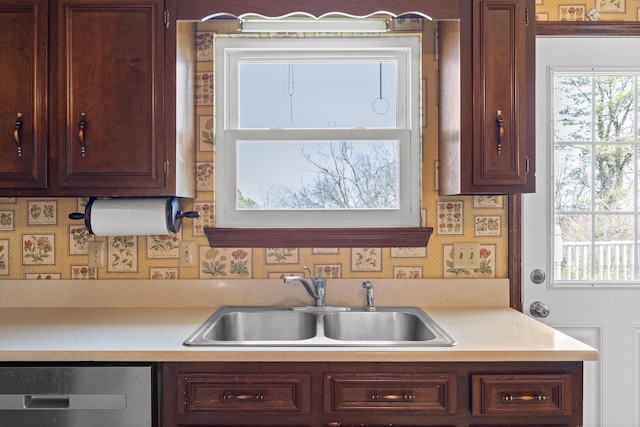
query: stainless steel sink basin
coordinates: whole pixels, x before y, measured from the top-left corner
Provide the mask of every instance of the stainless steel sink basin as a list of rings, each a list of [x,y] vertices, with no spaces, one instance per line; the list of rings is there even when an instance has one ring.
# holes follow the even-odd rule
[[[438,324],[418,307],[379,307],[374,311],[367,311],[360,307],[239,307],[225,306],[215,311],[183,344],[190,346],[315,346],[319,347],[384,346],[452,346],[456,343]]]
[[[369,312],[344,312],[327,314],[324,318],[324,332],[329,339],[352,341],[430,341],[436,338],[435,334],[426,322],[415,314],[395,311],[373,311]]]
[[[204,337],[209,340],[230,341],[266,341],[283,340],[287,341],[308,339],[316,336],[316,316],[311,313],[287,311],[237,311],[222,315],[205,333]]]

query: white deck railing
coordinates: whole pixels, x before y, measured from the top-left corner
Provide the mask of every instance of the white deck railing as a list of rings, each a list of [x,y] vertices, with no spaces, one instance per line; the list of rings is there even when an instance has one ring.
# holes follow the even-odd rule
[[[634,280],[634,263],[633,249],[634,241],[619,241],[615,242],[562,242],[562,263],[556,263],[555,280]],[[639,246],[635,252],[638,253]],[[593,264],[593,276],[592,272],[592,262]]]

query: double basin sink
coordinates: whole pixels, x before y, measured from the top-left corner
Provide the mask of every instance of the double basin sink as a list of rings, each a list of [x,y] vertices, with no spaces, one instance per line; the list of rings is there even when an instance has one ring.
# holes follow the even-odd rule
[[[226,306],[218,309],[183,343],[188,346],[338,346],[454,346],[455,342],[434,320],[418,307],[378,307],[373,311],[358,307],[258,307]]]

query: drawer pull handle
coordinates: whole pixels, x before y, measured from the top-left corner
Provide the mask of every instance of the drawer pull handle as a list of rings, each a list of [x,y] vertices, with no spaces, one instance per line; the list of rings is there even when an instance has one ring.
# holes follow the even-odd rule
[[[529,395],[519,396],[508,395],[501,398],[504,401],[510,402],[515,401],[544,401],[549,398],[547,396],[539,395]]]
[[[401,400],[405,401],[408,401],[415,400],[415,395],[405,394],[389,394],[385,395],[373,394],[368,396],[370,400],[398,401]]]
[[[229,401],[236,400],[241,400],[248,401],[250,400],[255,401],[259,401],[266,400],[266,395],[258,394],[234,394],[230,392],[227,392],[219,396],[220,400],[225,400]]]

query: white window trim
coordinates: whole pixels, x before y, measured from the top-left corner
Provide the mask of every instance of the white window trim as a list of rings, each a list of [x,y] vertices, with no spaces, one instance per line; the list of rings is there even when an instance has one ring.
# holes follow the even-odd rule
[[[550,237],[547,243],[549,256],[547,270],[553,272],[550,276],[549,289],[612,288],[620,287],[625,288],[640,287],[640,280],[610,279],[596,279],[592,277],[585,279],[565,279],[557,278],[555,271],[557,264],[562,263],[561,243],[556,242],[556,236],[561,237],[561,231],[555,227],[555,216],[560,211],[555,211],[555,169],[556,165],[555,152],[556,145],[555,138],[555,119],[556,107],[554,102],[555,96],[554,80],[556,74],[577,74],[602,75],[613,74],[617,75],[626,74],[640,74],[639,68],[622,66],[610,67],[575,66],[569,67],[548,66],[547,71],[547,85],[546,89],[548,102],[547,115],[548,128],[547,141],[547,149],[549,176],[547,183],[547,204],[552,207],[547,220]],[[604,145],[608,144],[613,145],[631,146],[636,150],[640,147],[640,143],[633,141],[616,142],[608,141],[596,141],[592,139],[586,141],[567,141],[566,144],[574,144],[588,146]],[[640,225],[638,221],[639,214],[636,210],[608,213],[615,215],[633,215],[635,229],[633,235],[637,236]],[[567,211],[560,214],[593,216],[604,214],[592,209],[581,211]],[[595,224],[591,223],[592,239],[589,243],[593,245],[595,241]],[[636,257],[635,265],[638,269],[637,257],[640,257],[640,251],[632,255]],[[589,264],[590,275],[594,276],[593,264]],[[640,188],[639,178],[636,173],[636,186]],[[634,242],[632,247],[637,248],[639,242]],[[636,193],[635,205],[638,205]],[[595,125],[591,132],[595,132]],[[593,170],[589,173],[593,174]]]
[[[418,37],[377,37],[373,38],[329,38],[305,39],[304,43],[297,39],[217,38],[215,49],[215,94],[216,152],[215,156],[216,226],[221,227],[304,227],[308,228],[349,227],[416,227],[420,222],[421,175],[420,88],[420,62],[421,56],[420,41]],[[237,93],[237,86],[232,75],[233,67],[239,62],[268,56],[270,60],[279,58],[290,63],[291,58],[280,53],[283,49],[317,57],[321,51],[335,52],[352,60],[377,61],[386,58],[398,59],[399,94],[405,91],[410,95],[398,104],[398,126],[394,129],[325,129],[319,130],[299,129],[239,130],[234,109],[238,105],[230,102],[233,93]],[[236,159],[234,142],[238,140],[265,139],[266,131],[270,139],[361,140],[385,139],[400,141],[399,159],[400,183],[400,208],[385,210],[236,210]]]

